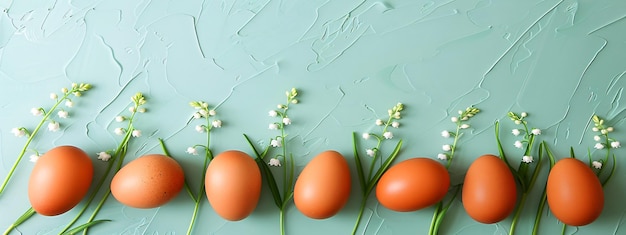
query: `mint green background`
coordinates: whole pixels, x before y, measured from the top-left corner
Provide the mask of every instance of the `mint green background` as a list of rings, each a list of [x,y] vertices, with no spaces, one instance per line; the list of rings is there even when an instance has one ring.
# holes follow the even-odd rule
[[[479,155],[497,152],[494,136],[494,122],[500,119],[503,143],[512,163],[521,161],[522,151],[512,146],[518,138],[509,134],[514,125],[506,116],[507,111],[528,112],[530,125],[542,129],[539,139],[547,142],[558,158],[567,157],[571,145],[581,158],[590,150],[597,159],[604,151],[594,151],[590,117],[597,113],[615,127],[614,138],[626,142],[624,91],[626,68],[626,1],[613,0],[595,1],[301,1],[16,1],[0,0],[0,119],[0,175],[4,179],[26,139],[14,137],[9,130],[20,125],[32,129],[40,119],[29,114],[31,107],[50,107],[49,93],[75,82],[89,82],[95,87],[83,97],[75,99],[75,108],[68,108],[71,118],[60,120],[62,132],[41,132],[30,147],[41,152],[58,145],[72,144],[81,147],[93,157],[98,178],[106,165],[96,159],[95,153],[115,148],[121,139],[112,130],[122,125],[112,119],[126,110],[134,92],[142,92],[148,97],[147,113],[139,115],[136,125],[145,135],[132,141],[127,161],[146,153],[161,153],[157,138],[164,138],[172,153],[183,166],[192,185],[198,185],[201,159],[185,153],[186,147],[205,142],[204,135],[194,132],[195,123],[186,124],[193,112],[187,102],[201,99],[215,106],[224,126],[213,133],[212,146],[215,153],[234,148],[251,153],[242,135],[246,133],[256,140],[266,140],[278,133],[266,129],[272,120],[266,113],[284,100],[284,92],[294,86],[300,90],[300,102],[289,111],[294,123],[288,129],[290,147],[296,157],[298,171],[318,153],[331,148],[345,154],[356,177],[352,151],[351,132],[381,132],[374,122],[377,118],[386,118],[386,111],[398,102],[406,104],[400,129],[394,129],[394,138],[383,145],[382,153],[389,153],[398,139],[406,141],[398,160],[421,156],[434,158],[451,139],[442,138],[439,132],[455,128],[448,118],[472,104],[482,110],[461,137],[455,161],[450,169],[454,185],[460,183],[469,164]],[[97,218],[114,220],[90,229],[94,234],[181,234],[186,231],[194,204],[184,191],[172,202],[160,208],[148,210],[125,208],[111,197]],[[278,213],[265,184],[259,206],[248,219],[230,223],[218,217],[204,201],[195,230],[197,234],[278,234]],[[371,196],[359,234],[426,234],[434,208],[401,214],[384,209]],[[613,181],[605,187],[606,203],[601,217],[591,225],[567,230],[567,234],[622,234],[626,175],[622,149],[615,149],[619,164]],[[353,193],[347,205],[339,214],[327,220],[312,220],[303,216],[292,204],[287,210],[287,234],[349,234],[354,223],[360,198],[358,184],[353,176]],[[6,192],[0,196],[0,226],[3,230],[29,207],[26,190],[28,177],[33,165],[26,154]],[[467,216],[459,200],[455,201],[442,227],[441,234],[507,234],[512,218],[491,225],[479,224]],[[76,210],[54,217],[35,216],[17,229],[26,234],[55,234],[75,215]],[[518,234],[530,234],[540,190],[534,190],[518,225]],[[554,234],[561,230],[560,224],[546,209],[539,234]],[[375,142],[361,141],[363,150]],[[538,182],[543,184],[548,173],[544,171]]]

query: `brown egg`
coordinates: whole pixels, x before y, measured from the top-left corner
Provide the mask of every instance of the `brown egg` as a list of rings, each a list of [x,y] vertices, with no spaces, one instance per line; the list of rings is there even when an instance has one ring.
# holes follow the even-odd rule
[[[260,197],[261,189],[261,172],[255,160],[247,154],[243,152],[235,150],[230,150],[218,154],[210,163],[206,171],[205,186],[206,194],[209,202],[216,213],[226,220],[235,221],[242,220],[252,213],[256,207]]]
[[[341,154],[335,151],[325,151],[318,155],[309,162],[300,174],[294,186],[294,203],[298,210],[305,215],[311,218],[318,219],[323,219],[328,218],[338,213],[346,204],[350,195],[351,187],[351,181],[350,170],[347,162]]]
[[[444,198],[450,186],[450,179],[448,171],[441,163],[429,158],[412,158],[403,161],[389,168],[381,177],[376,187],[376,196],[379,202],[385,207],[393,211],[406,212],[418,210],[435,204]]]
[[[465,209],[469,216],[475,220],[482,223],[495,223],[504,219],[513,212],[517,201],[517,194],[516,183],[512,173],[506,163],[498,157],[493,155],[483,155],[475,160],[470,166],[465,177],[462,193],[462,202]]]
[[[577,159],[573,158],[565,158],[558,161],[551,170],[548,177],[546,189],[548,205],[555,217],[564,223],[573,226],[581,226],[589,224],[596,220],[600,215],[603,209],[604,203],[604,194],[602,186],[598,178],[588,165]]]
[[[184,186],[184,173],[182,168],[173,158],[159,154],[148,154],[140,157],[130,162],[116,173],[111,182],[111,193],[119,202],[130,207],[139,208],[151,208],[158,207],[165,204],[177,196]]]
[[[71,209],[79,203],[86,194],[92,181],[94,171],[92,163],[87,154],[79,148],[71,146],[60,146],[52,149],[42,155],[36,163],[33,169],[29,180],[28,189],[28,196],[32,206],[35,211],[42,215],[52,216],[61,214]]]

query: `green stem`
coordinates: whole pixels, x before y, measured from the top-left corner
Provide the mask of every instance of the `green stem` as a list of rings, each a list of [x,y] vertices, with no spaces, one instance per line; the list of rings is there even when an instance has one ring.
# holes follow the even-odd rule
[[[105,202],[108,198],[109,194],[110,196],[111,191],[112,190],[108,189],[103,197],[98,204],[96,208],[92,214],[89,218],[87,222],[88,223],[94,222],[93,221],[94,219],[97,214],[102,207]],[[88,230],[86,227],[83,231],[83,235],[86,235]]]
[[[364,212],[364,210],[366,206],[368,197],[369,197],[369,193],[365,193],[361,201],[359,210],[358,214],[357,219],[353,228],[352,235],[355,235],[357,231]]]
[[[455,151],[459,137],[461,121],[460,123],[460,120],[457,124],[456,133],[455,131],[454,139],[450,153],[450,155],[448,160],[446,163],[446,169],[448,169],[450,167],[452,160],[454,156]]]
[[[520,215],[527,198],[528,194],[527,192],[524,192],[521,197],[519,206],[517,208],[510,227],[509,235],[513,235],[515,233],[515,229]]]
[[[565,235],[566,230],[567,226],[567,224],[563,223],[561,233],[561,235]]]
[[[196,200],[195,203],[194,210],[192,215],[191,222],[188,227],[187,233],[186,234],[190,235],[193,229],[194,223],[196,219],[198,212],[200,203],[198,202],[201,200]],[[200,199],[199,197],[198,199]]]
[[[279,223],[281,235],[285,235],[285,223],[284,208],[280,208],[279,221]]]
[[[437,213],[436,218],[434,215],[434,226],[431,225],[432,235],[434,235],[438,234],[439,229],[447,212],[457,196],[460,191],[462,187],[462,185],[457,185],[455,190],[452,196],[448,202],[444,205],[440,202],[437,207]]]
[[[213,156],[211,151],[210,151],[208,147],[207,147],[205,152],[206,156],[204,160],[203,166],[204,166],[202,173],[200,185],[198,192],[197,197],[198,198],[194,197],[195,201],[194,209],[189,227],[188,228],[187,233],[188,235],[192,232],[199,209],[200,203],[202,200],[202,196],[205,189],[205,183],[207,167],[210,160],[212,160]]]
[[[543,212],[547,199],[546,189],[544,188],[542,195],[542,197],[538,208],[537,211],[534,224],[533,226],[532,235],[536,235],[538,231],[540,223],[541,218],[543,214],[542,212]]]
[[[32,133],[30,133],[28,138],[24,146],[20,152],[17,158],[5,179],[0,187],[0,195],[2,194],[15,171],[17,167],[27,150],[30,144],[43,125],[48,119],[49,117],[54,111],[62,101],[63,101],[69,96],[70,92],[68,92],[60,99],[55,103],[49,111],[45,112],[44,116]]]
[[[25,221],[36,213],[32,207],[31,207],[23,214],[12,224],[7,228],[3,234],[3,235],[7,235],[14,229]]]
[[[442,202],[438,202],[436,205],[435,210],[432,217],[430,225],[428,234],[431,235],[435,235],[437,234],[437,230],[435,229],[436,225],[435,225],[440,212],[442,208]]]

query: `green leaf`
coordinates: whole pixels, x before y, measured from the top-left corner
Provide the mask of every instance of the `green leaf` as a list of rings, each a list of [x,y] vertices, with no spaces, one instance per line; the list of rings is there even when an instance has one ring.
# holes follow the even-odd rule
[[[367,192],[371,192],[376,184],[379,180],[382,175],[390,166],[397,156],[401,148],[403,141],[404,140],[400,140],[393,151],[390,155],[383,163],[377,171],[371,180],[368,184],[367,188]]]
[[[359,179],[360,186],[363,191],[364,195],[366,192],[366,186],[367,182],[366,181],[362,164],[360,157],[358,153],[357,145],[357,141],[356,133],[354,132],[352,133],[353,145],[353,150],[355,161],[357,168],[357,172]]]
[[[616,158],[614,153],[612,156],[613,162],[610,173],[609,174],[607,178],[606,178],[602,183],[603,188],[609,181],[613,176],[616,168]]]
[[[36,213],[32,207],[31,207],[23,213],[14,223],[9,226],[3,234],[8,234],[15,228],[24,222],[35,214],[37,214]]]
[[[548,156],[550,163],[550,168],[551,170],[554,165],[555,163],[555,158],[553,154],[550,150],[547,144],[546,145],[544,141],[544,148],[546,152],[548,155]]]
[[[506,156],[499,137],[499,123],[497,120],[495,123],[495,133],[496,141],[498,146],[498,150],[500,155],[500,157],[505,163],[508,167],[516,179],[520,184],[522,189],[525,191],[527,186],[523,176],[519,174],[519,172],[513,167],[511,165]]]
[[[103,220],[96,220],[86,223],[68,231],[62,234],[65,235],[73,235],[87,228],[92,226],[103,222],[108,222],[112,220],[105,219]]]
[[[263,160],[263,159],[267,153],[269,148],[266,148],[264,152],[261,155],[258,151],[254,146],[249,138],[246,134],[243,134],[246,140],[253,150],[256,156],[255,160],[259,166],[264,177],[272,194],[275,203],[278,208],[282,208],[283,201],[282,201],[280,193],[277,186],[275,178],[268,165]]]
[[[543,211],[547,201],[547,191],[545,186],[544,186],[540,203],[538,206],[532,231],[532,235],[536,235],[539,229],[540,221],[543,214]],[[550,171],[554,165],[555,159],[554,161],[554,157],[552,153],[549,149],[544,140],[540,145],[540,150],[542,145],[544,147],[543,148],[547,154],[550,164],[549,163]]]
[[[282,201],[281,197],[275,178],[268,165],[260,158],[256,158],[255,160],[260,167],[264,177],[272,194],[275,203],[278,208],[282,208]]]
[[[510,169],[511,167],[511,166],[507,159],[502,145],[500,140],[499,133],[499,121],[496,121],[494,127],[495,125],[495,136],[497,144],[500,157],[507,165]]]

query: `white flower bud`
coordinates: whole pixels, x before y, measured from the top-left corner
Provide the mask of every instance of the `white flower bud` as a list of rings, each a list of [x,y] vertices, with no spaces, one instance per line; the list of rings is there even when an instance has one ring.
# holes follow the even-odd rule
[[[447,160],[448,156],[448,155],[443,153],[439,153],[437,156],[438,159],[443,160]]]
[[[383,133],[383,135],[385,139],[389,139],[393,138],[393,133],[388,131],[388,132]]]
[[[604,149],[605,146],[601,143],[596,143],[594,146],[594,148],[599,150]]]
[[[279,159],[275,158],[271,158],[268,164],[269,166],[280,167],[281,165],[281,163]]]
[[[449,131],[444,130],[444,131],[441,132],[441,136],[445,138],[449,138],[451,136]]]
[[[193,155],[198,155],[198,152],[196,148],[192,147],[188,147],[186,151],[186,153]]]
[[[370,134],[368,133],[363,133],[362,136],[363,139],[369,139],[370,138]]]
[[[124,135],[125,131],[123,128],[115,128],[114,131],[115,134],[118,135]]]
[[[527,163],[532,163],[533,161],[533,157],[531,156],[523,156],[522,158],[522,162]]]
[[[621,146],[619,141],[614,141],[610,143],[610,144],[612,148],[617,148],[621,147]]]
[[[592,164],[593,167],[597,169],[601,169],[603,165],[603,163],[599,161],[593,161]]]
[[[96,154],[98,155],[97,159],[104,161],[108,161],[111,157],[111,155],[109,153],[105,152],[100,152]]]
[[[534,135],[540,135],[541,134],[541,130],[536,128],[535,128],[531,130],[531,133]]]
[[[270,110],[268,113],[269,116],[272,117],[276,117],[277,116],[277,112],[274,110]]]

